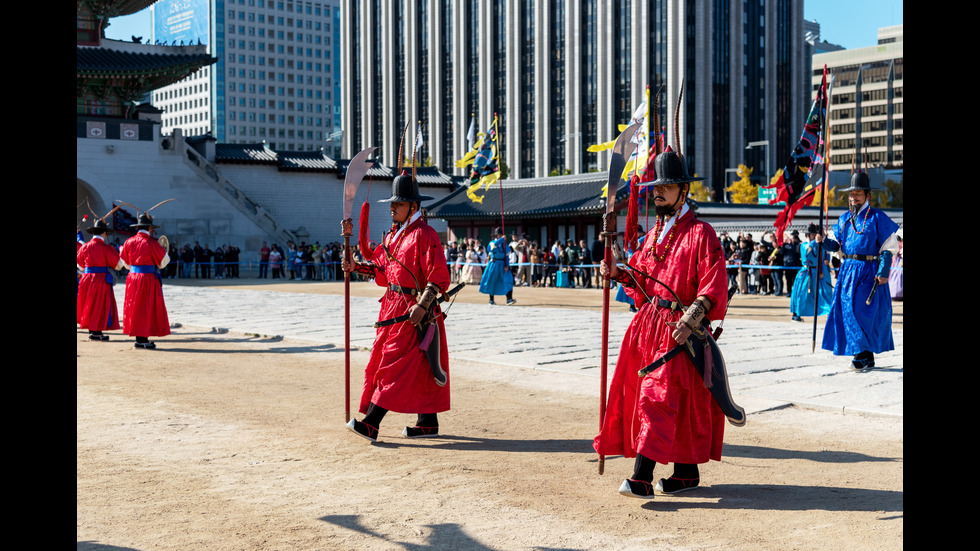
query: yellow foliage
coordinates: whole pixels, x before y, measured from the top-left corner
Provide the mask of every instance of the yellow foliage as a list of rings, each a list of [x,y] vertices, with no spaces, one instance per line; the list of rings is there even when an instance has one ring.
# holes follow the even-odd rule
[[[758,191],[756,186],[752,185],[750,179],[753,169],[742,164],[738,164],[737,174],[740,179],[734,182],[726,190],[731,193],[731,198],[733,203],[742,204],[750,204],[758,202]]]
[[[704,185],[702,181],[691,182],[688,196],[699,203],[705,202],[709,202],[711,199],[710,191]]]

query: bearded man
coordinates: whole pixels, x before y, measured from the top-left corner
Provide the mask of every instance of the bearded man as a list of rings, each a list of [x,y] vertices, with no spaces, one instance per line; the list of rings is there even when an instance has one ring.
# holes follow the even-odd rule
[[[638,309],[627,330],[620,350],[609,393],[609,402],[593,447],[601,455],[620,455],[636,458],[633,475],[622,483],[619,492],[625,496],[652,499],[655,491],[671,494],[697,488],[700,480],[699,464],[720,459],[726,417],[716,403],[688,355],[680,353],[641,379],[637,371],[663,356],[677,345],[685,343],[695,329],[708,320],[722,319],[726,311],[728,279],[720,241],[710,224],[697,219],[686,201],[691,182],[703,179],[688,176],[682,155],[669,149],[654,159],[656,180],[638,185],[653,185],[657,223],[628,261],[631,270],[621,270],[614,264],[600,263],[600,273],[624,286]],[[673,475],[654,484],[653,471],[656,463],[674,463]]]
[[[817,234],[816,238],[828,252],[842,251],[843,258],[834,289],[832,305],[825,327],[822,348],[839,355],[853,356],[851,366],[857,372],[875,367],[874,354],[894,350],[894,343],[891,331],[892,309],[890,294],[887,289],[872,293],[876,285],[888,285],[892,252],[882,247],[900,227],[880,210],[870,206],[869,200],[872,187],[866,172],[855,172],[851,178],[850,187],[846,188],[849,210],[839,218],[834,227],[834,238],[825,238],[823,234]]]

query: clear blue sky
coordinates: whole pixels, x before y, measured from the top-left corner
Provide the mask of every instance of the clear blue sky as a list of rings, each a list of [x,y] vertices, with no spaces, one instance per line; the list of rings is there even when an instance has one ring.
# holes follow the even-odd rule
[[[809,20],[816,20],[821,26],[821,39],[849,49],[876,45],[877,39],[877,28],[903,24],[903,0],[804,0],[804,17]],[[150,36],[150,9],[145,9],[135,15],[111,19],[111,24],[107,31],[107,37],[122,40],[128,40],[134,35],[143,37],[145,42]]]
[[[847,49],[858,48],[877,45],[877,28],[903,24],[903,0],[855,0],[847,1],[835,0],[831,1],[805,0],[804,7],[804,18],[808,20],[816,20],[821,26],[821,39],[831,43],[840,45]]]

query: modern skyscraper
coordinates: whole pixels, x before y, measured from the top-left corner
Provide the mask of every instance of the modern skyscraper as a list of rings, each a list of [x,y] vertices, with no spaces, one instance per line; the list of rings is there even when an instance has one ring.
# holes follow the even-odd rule
[[[338,43],[339,0],[163,0],[153,5],[153,41],[160,43],[203,43],[218,60],[213,66],[185,80],[154,92],[151,103],[164,110],[162,132],[166,134],[179,127],[189,136],[211,133],[220,143],[250,143],[265,142],[273,149],[307,151],[324,149],[331,157],[339,154],[339,129],[340,125]]]
[[[444,172],[453,172],[453,162],[466,152],[466,133],[473,115],[481,132],[498,116],[502,158],[511,178],[543,177],[568,170],[574,173],[605,170],[609,152],[589,153],[588,146],[613,139],[644,97],[644,90],[664,86],[660,101],[661,119],[673,138],[673,109],[683,80],[684,98],[679,124],[683,150],[695,172],[708,177],[717,189],[724,185],[725,169],[743,163],[760,167],[768,157],[771,166],[755,172],[770,174],[794,147],[811,100],[807,76],[811,65],[804,52],[803,0],[712,0],[566,0],[351,0],[341,5],[341,68],[344,157],[368,146],[378,146],[382,162],[394,164],[404,127],[426,120],[426,155]],[[772,150],[744,148],[751,142],[767,142]]]

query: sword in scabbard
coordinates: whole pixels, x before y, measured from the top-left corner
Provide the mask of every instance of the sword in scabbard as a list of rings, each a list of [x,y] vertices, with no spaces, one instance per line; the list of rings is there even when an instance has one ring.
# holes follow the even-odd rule
[[[407,313],[402,315],[384,320],[379,321],[374,324],[374,328],[378,328],[387,326],[406,321],[411,317]],[[436,299],[435,303],[438,304],[445,302],[461,290],[465,285],[465,283],[460,283],[444,293]]]
[[[366,160],[369,155],[373,153],[376,147],[370,147],[358,153],[349,163],[346,171],[344,189],[344,216],[342,222],[342,236],[344,240],[344,259],[349,264],[353,262],[350,247],[350,240],[353,230],[352,212],[354,200],[358,186],[373,163]],[[344,423],[348,422],[350,418],[350,274],[345,270],[344,274],[345,278],[345,412]]]
[[[705,323],[693,331],[685,342],[675,346],[655,361],[638,371],[638,377],[643,377],[656,370],[682,352],[686,352],[713,398],[715,402],[733,425],[740,426],[745,425],[746,417],[744,409],[736,404],[732,398],[724,359],[711,332],[710,324]],[[729,289],[729,301],[734,292],[735,286]],[[716,331],[716,335],[720,336],[720,331]]]

